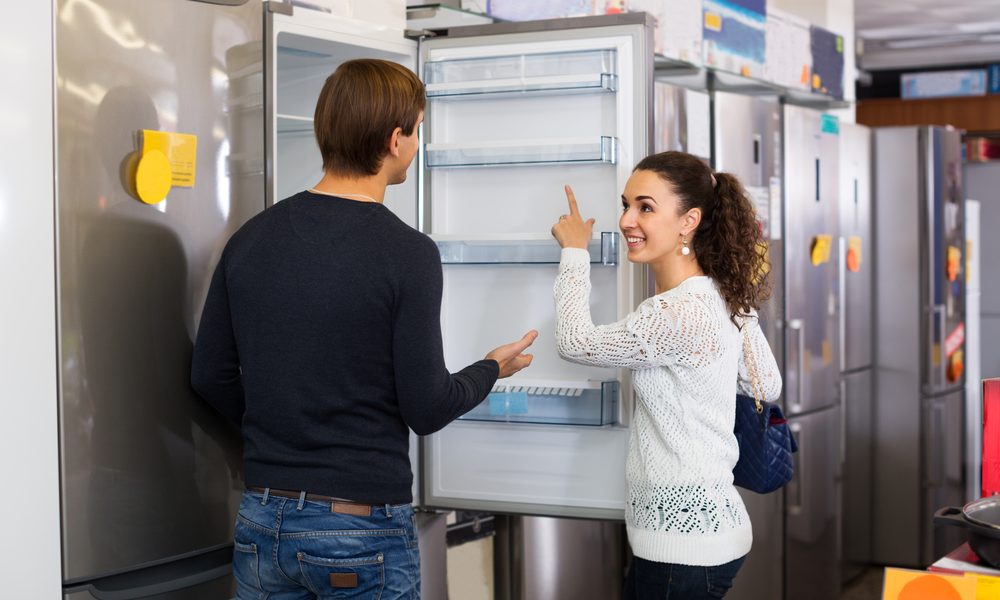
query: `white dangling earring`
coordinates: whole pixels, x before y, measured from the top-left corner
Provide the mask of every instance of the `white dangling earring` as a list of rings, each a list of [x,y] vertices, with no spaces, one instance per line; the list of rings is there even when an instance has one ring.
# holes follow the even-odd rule
[[[681,250],[681,254],[684,256],[688,256],[690,253],[690,249],[688,246],[688,242],[685,236],[682,240],[683,246]]]

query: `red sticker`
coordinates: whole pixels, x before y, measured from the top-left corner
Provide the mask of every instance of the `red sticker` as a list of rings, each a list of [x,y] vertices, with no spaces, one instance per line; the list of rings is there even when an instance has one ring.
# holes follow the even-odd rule
[[[945,348],[945,355],[950,356],[959,349],[960,349],[964,342],[965,336],[964,323],[960,323],[947,337],[944,344]]]

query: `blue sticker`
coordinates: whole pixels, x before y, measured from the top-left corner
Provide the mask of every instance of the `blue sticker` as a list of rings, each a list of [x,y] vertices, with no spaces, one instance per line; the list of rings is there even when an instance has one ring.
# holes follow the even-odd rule
[[[493,392],[488,395],[490,415],[494,416],[516,414],[526,414],[528,411],[528,396],[527,392]]]
[[[821,132],[826,134],[839,135],[839,119],[833,115],[823,114],[821,117]]]
[[[988,67],[988,94],[1000,94],[1000,63],[996,64],[993,64]]]

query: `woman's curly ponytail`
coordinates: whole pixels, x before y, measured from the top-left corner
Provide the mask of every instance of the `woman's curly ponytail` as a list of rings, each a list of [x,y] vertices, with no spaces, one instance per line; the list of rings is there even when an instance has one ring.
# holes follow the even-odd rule
[[[701,222],[693,234],[692,245],[697,261],[704,273],[716,281],[729,309],[731,319],[738,324],[737,317],[758,308],[770,297],[770,285],[767,275],[769,268],[767,245],[757,220],[754,207],[744,187],[734,175],[722,172],[715,173],[700,159],[687,153],[671,151],[648,156],[637,165],[635,170],[648,170],[656,173],[671,185],[679,198],[681,214],[692,208],[701,209]]]

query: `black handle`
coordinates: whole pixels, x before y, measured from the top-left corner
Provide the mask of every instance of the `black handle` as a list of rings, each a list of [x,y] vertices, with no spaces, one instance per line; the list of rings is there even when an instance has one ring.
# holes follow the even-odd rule
[[[950,525],[966,527],[968,523],[965,518],[961,507],[945,507],[938,510],[934,513],[934,525]]]

